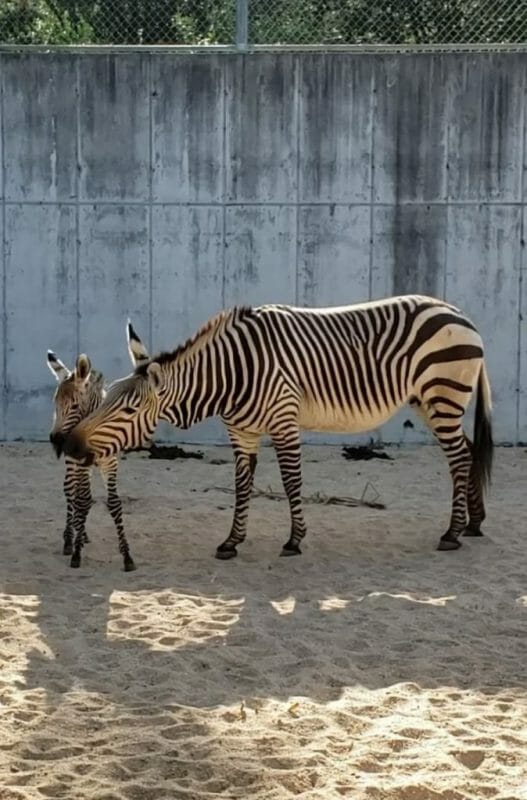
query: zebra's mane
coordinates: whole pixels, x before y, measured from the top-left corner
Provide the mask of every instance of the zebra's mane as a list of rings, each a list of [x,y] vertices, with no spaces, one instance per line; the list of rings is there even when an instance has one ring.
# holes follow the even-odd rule
[[[150,359],[139,365],[135,370],[135,375],[145,375],[149,364],[153,362],[157,363],[161,365],[173,362],[177,359],[184,355],[191,355],[198,347],[202,347],[216,335],[221,328],[234,325],[237,321],[241,320],[251,315],[253,309],[248,306],[241,306],[227,310],[223,310],[211,318],[189,338],[182,344],[172,351],[163,351],[156,355],[152,355]]]

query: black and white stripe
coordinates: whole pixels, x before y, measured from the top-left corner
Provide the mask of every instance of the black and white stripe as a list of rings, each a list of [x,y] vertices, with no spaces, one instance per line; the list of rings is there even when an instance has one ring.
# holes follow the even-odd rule
[[[236,503],[231,535],[216,549],[219,558],[236,556],[236,546],[244,541],[257,452],[262,435],[271,434],[290,504],[292,532],[281,553],[296,554],[306,531],[301,501],[300,429],[357,433],[379,427],[408,402],[423,418],[446,454],[453,481],[453,499],[449,528],[441,538],[439,549],[459,548],[459,534],[478,535],[484,516],[483,493],[490,477],[492,450],[490,389],[485,365],[482,340],[474,325],[460,310],[435,298],[406,296],[352,306],[314,309],[275,305],[232,309],[211,319],[193,338],[172,352],[160,354],[138,368],[133,375],[113,385],[101,407],[75,428],[66,443],[66,453],[88,460],[115,455],[119,450],[141,446],[149,440],[160,418],[184,429],[207,417],[219,415],[227,426],[235,455]],[[462,418],[475,390],[477,395],[474,443],[470,442],[462,429]]]

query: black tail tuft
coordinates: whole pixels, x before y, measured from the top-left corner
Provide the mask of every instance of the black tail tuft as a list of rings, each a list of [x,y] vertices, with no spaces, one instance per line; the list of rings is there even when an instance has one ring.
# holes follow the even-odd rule
[[[490,415],[490,408],[486,400],[486,392],[488,388],[486,384],[486,375],[482,369],[479,376],[477,390],[474,431],[474,438],[472,446],[473,466],[473,475],[477,481],[483,493],[490,487],[493,457],[493,448],[492,429]]]

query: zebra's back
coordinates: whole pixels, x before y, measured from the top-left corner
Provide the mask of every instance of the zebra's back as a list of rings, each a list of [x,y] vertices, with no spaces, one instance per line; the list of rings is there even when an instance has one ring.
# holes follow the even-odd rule
[[[475,362],[483,356],[481,338],[471,321],[458,309],[435,298],[412,295],[348,306],[328,308],[304,308],[268,305],[252,309],[251,325],[262,328],[262,340],[267,342],[266,353],[259,356],[275,362],[289,387],[298,393],[299,404],[298,415],[300,427],[311,430],[360,432],[374,428],[384,423],[409,400],[426,401],[426,390],[432,390],[435,380],[449,380],[473,387],[480,371]]]

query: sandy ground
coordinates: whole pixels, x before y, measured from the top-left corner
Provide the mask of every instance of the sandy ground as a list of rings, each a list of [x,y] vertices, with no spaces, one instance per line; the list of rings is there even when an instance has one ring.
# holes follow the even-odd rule
[[[64,506],[61,491],[63,468],[45,444],[0,446],[0,624],[0,799],[147,800],[190,798],[351,798],[355,800],[524,800],[527,796],[527,459],[526,449],[498,449],[485,538],[466,540],[460,552],[437,553],[435,546],[447,523],[450,488],[445,461],[437,447],[391,449],[395,461],[348,462],[337,448],[304,448],[304,492],[360,496],[370,480],[388,507],[384,510],[306,505],[309,533],[301,557],[285,559],[277,557],[290,529],[286,503],[253,499],[249,536],[236,561],[220,562],[211,557],[230,525],[232,497],[213,488],[234,485],[229,448],[205,448],[203,461],[155,461],[134,453],[122,463],[121,484],[128,534],[138,571],[124,574],[98,476],[88,530],[93,535],[80,570],[71,570],[61,551]],[[258,466],[256,486],[281,489],[273,451],[264,447]]]

